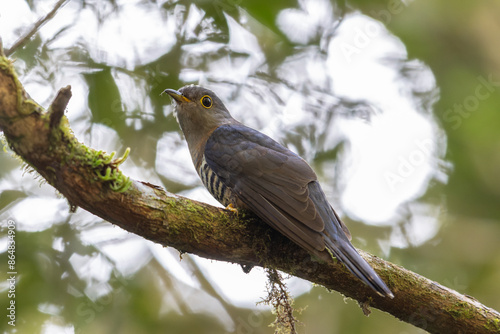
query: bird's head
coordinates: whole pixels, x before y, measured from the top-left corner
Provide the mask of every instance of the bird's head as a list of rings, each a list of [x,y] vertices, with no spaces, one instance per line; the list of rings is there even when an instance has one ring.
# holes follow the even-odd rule
[[[213,91],[200,86],[192,85],[181,87],[179,90],[167,89],[163,92],[171,96],[176,103],[175,111],[175,115],[184,133],[188,130],[193,129],[197,131],[202,131],[211,128],[215,128],[221,125],[230,123],[234,120],[229,113],[227,109],[222,102]]]
[[[176,103],[175,112],[175,116],[180,123],[189,122],[194,123],[195,126],[203,127],[209,124],[224,124],[233,119],[224,105],[214,92],[209,89],[200,86],[192,85],[185,86],[178,90],[170,89],[166,89],[162,92],[166,93],[172,97]]]
[[[192,85],[181,87],[179,90],[167,89],[162,92],[171,96],[175,102],[175,116],[185,136],[194,160],[194,155],[199,155],[195,151],[202,148],[200,144],[205,143],[210,134],[221,125],[238,123],[232,117],[227,109],[222,102],[213,91],[200,86]]]

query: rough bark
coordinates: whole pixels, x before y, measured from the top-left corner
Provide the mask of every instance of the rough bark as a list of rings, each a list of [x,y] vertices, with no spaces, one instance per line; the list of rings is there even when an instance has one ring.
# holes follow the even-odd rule
[[[171,194],[160,187],[147,183],[128,179],[118,170],[121,159],[114,159],[103,152],[91,149],[82,144],[73,136],[63,111],[71,96],[70,86],[60,90],[52,105],[46,110],[29,98],[18,79],[9,60],[0,55],[0,127],[13,151],[41,175],[73,205],[80,207],[126,230],[163,245],[208,258],[251,266],[261,266],[272,267],[337,291],[360,302],[365,313],[371,306],[387,312],[402,320],[433,333],[500,333],[500,314],[468,296],[462,295],[424,277],[364,252],[360,252],[379,274],[395,295],[394,299],[380,297],[352,275],[339,263],[321,263],[313,260],[306,252],[271,229],[250,213],[240,212],[239,216],[228,211]]]

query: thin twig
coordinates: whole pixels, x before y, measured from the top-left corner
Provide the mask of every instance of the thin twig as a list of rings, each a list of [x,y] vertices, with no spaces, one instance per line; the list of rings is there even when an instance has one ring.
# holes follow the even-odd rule
[[[5,50],[5,55],[8,57],[15,51],[26,43],[39,29],[43,25],[47,22],[54,17],[58,9],[64,5],[64,4],[70,0],[59,0],[51,11],[37,21],[33,26],[25,35],[20,37],[9,49]]]

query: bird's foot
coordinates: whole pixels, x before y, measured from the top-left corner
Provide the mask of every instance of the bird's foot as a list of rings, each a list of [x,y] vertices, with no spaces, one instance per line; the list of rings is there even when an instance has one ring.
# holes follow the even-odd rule
[[[236,214],[237,215],[238,215],[238,211],[237,208],[234,207],[232,203],[230,203],[226,208],[226,210],[228,210]]]

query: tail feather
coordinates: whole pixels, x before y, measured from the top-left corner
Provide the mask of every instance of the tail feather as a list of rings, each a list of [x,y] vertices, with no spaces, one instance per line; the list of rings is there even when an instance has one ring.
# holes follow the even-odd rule
[[[342,222],[328,202],[318,182],[314,181],[308,184],[309,190],[309,195],[316,207],[317,211],[321,216],[325,225],[323,234],[327,248],[331,254],[343,263],[353,274],[364,282],[379,294],[385,297],[394,298],[393,294],[387,286],[368,263],[364,260],[350,242],[350,234],[346,227]]]
[[[392,298],[394,297],[394,295],[370,265],[364,260],[353,246],[347,241],[339,240],[335,246],[332,242],[327,242],[327,246],[333,255],[340,261],[357,277],[382,296]]]

